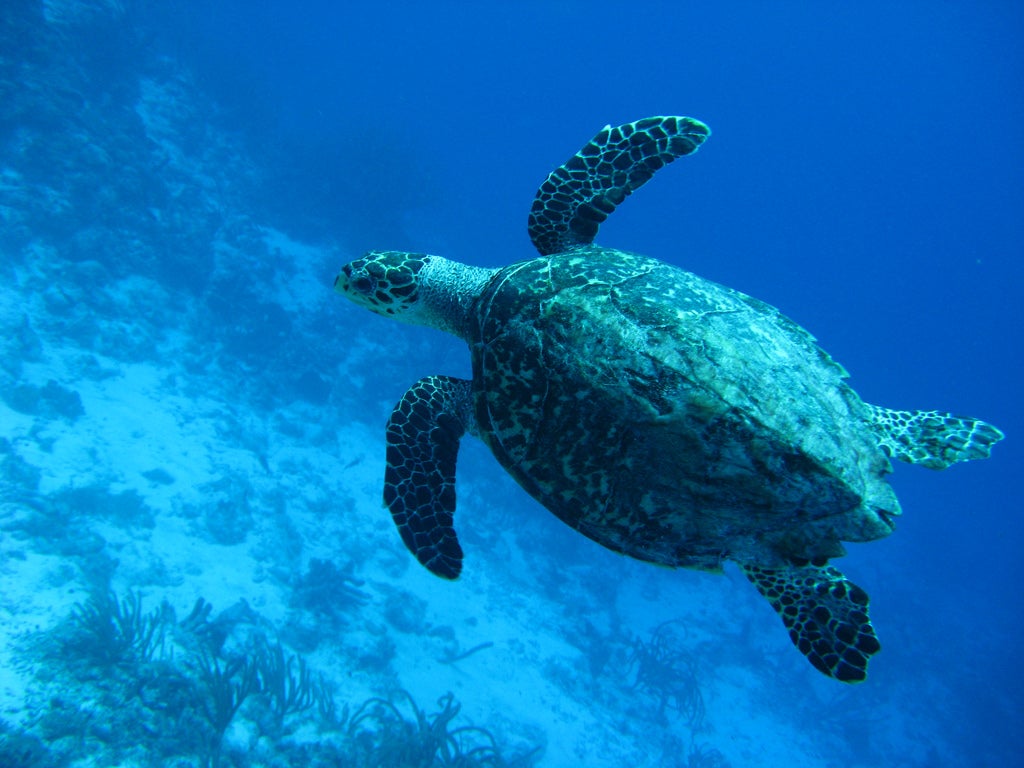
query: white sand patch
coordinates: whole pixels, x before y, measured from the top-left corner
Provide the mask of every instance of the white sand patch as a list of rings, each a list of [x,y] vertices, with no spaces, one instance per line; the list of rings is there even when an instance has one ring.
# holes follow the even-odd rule
[[[188,498],[199,486],[215,477],[213,467],[223,456],[217,445],[214,417],[223,409],[219,403],[174,394],[166,382],[169,371],[150,364],[134,364],[120,367],[118,376],[100,381],[78,380],[75,384],[86,414],[72,424],[51,421],[45,432],[52,442],[47,452],[38,446],[25,445],[23,457],[44,470],[41,491],[47,492],[70,485],[79,487],[97,483],[111,486],[116,491],[131,487],[152,496],[168,496],[153,489],[142,473],[162,467],[181,485],[174,493]]]
[[[333,297],[321,268],[325,258],[323,249],[296,241],[283,232],[269,227],[262,227],[263,236],[278,274],[271,288],[271,298],[286,309],[300,314],[317,308]]]

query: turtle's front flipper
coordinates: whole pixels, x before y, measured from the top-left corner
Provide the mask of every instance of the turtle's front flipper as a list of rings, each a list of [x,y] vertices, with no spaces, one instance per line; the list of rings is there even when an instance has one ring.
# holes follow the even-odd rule
[[[649,180],[656,171],[679,157],[693,153],[711,133],[707,126],[691,117],[648,117],[613,128],[609,125],[563,165],[552,172],[538,190],[529,217],[529,233],[534,246],[544,256],[592,243],[600,225],[626,197]]]
[[[890,457],[934,469],[943,469],[958,462],[989,457],[992,445],[1005,437],[999,429],[981,420],[937,411],[900,411],[872,405],[871,423],[880,444]]]
[[[422,379],[410,388],[395,407],[388,422],[386,436],[387,444],[384,500],[407,548],[433,573],[446,579],[456,579],[460,573],[463,554],[453,527],[453,516],[456,504],[455,475],[459,441],[471,423],[471,382],[444,376],[433,376]]]
[[[741,566],[746,576],[777,611],[788,630],[793,643],[820,672],[843,682],[860,682],[866,678],[868,659],[881,648],[868,616],[868,595],[835,568],[826,564],[795,563],[787,567],[770,569],[747,565]]]

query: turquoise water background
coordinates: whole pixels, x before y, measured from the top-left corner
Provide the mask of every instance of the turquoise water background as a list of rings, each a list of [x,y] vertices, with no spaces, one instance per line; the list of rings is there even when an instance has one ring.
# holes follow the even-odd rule
[[[333,731],[313,706],[266,726],[275,698],[255,691],[220,735],[184,693],[174,706],[204,726],[197,746],[159,720],[155,680],[200,680],[201,657],[264,659],[259,641],[315,668],[341,708],[408,689],[427,714],[447,690],[464,704],[459,718],[492,731],[506,760],[526,765],[1004,766],[1023,754],[1020,597],[1024,532],[1019,486],[1024,262],[1024,9],[1015,2],[525,3],[37,2],[14,0],[0,10],[0,294],[3,642],[0,752],[13,765],[92,764],[375,765],[353,743],[384,743],[387,715]],[[329,291],[338,266],[369,248],[421,250],[488,267],[532,256],[525,220],[537,184],[601,128],[655,114],[693,115],[714,131],[700,152],[665,169],[602,225],[600,243],[654,256],[767,301],[814,333],[867,401],[895,408],[940,408],[985,418],[1007,433],[991,459],[938,473],[900,465],[892,478],[905,512],[891,538],[851,548],[841,567],[872,595],[872,616],[883,645],[865,684],[847,689],[817,677],[743,578],[661,571],[612,556],[560,526],[503,475],[479,444],[467,444],[460,462],[460,528],[472,577],[457,592],[415,570],[377,501],[387,412],[413,380],[434,373],[468,376],[468,356],[459,340],[365,314]],[[179,651],[104,660],[84,651],[85,615],[109,589],[121,600],[137,593]],[[702,715],[640,679],[637,658],[671,620],[672,674],[702,695]],[[225,639],[213,650],[181,627],[200,596],[213,605],[209,623],[241,599],[252,613],[221,618]],[[154,727],[136,733],[111,711],[147,711]],[[153,684],[133,695],[132,679]]]

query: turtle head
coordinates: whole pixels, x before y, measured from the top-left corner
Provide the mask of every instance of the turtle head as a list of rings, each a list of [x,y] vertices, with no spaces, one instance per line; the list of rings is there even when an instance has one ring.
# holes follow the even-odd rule
[[[470,308],[494,270],[471,267],[437,256],[396,251],[371,251],[342,267],[334,283],[335,290],[357,304],[378,314],[415,324],[433,327],[464,337],[469,323]]]
[[[419,276],[432,256],[395,251],[371,251],[343,266],[334,283],[335,290],[356,303],[378,314],[411,322],[418,322],[414,317],[421,308]]]

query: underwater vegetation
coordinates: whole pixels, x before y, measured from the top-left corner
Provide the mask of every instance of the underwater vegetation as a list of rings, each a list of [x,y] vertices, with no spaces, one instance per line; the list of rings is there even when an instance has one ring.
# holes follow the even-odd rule
[[[691,746],[687,756],[687,761],[684,768],[730,768],[730,763],[719,750],[701,745],[696,744]]]
[[[336,618],[340,615],[363,606],[369,601],[369,595],[361,589],[364,582],[353,575],[351,565],[342,569],[331,561],[317,558],[312,558],[309,563],[307,572],[295,586],[292,598],[294,606],[312,611],[319,618]]]
[[[19,727],[0,722],[0,762],[5,768],[64,765],[88,757],[96,763],[207,768],[277,765],[430,768],[491,768],[534,765],[539,747],[511,761],[504,756],[495,735],[482,726],[454,724],[462,708],[450,692],[439,699],[437,712],[425,710],[404,690],[338,708],[333,686],[302,657],[267,635],[248,607],[240,604],[212,617],[212,606],[203,599],[181,620],[166,601],[148,611],[139,592],[129,592],[124,598],[104,589],[75,606],[63,625],[32,639],[25,656],[35,656],[36,691],[32,717]]]
[[[637,637],[634,643],[628,665],[634,676],[632,687],[649,694],[657,700],[659,720],[667,723],[667,713],[671,712],[693,729],[699,728],[705,718],[705,704],[697,677],[696,662],[684,641],[684,626],[681,621],[672,620],[656,627],[647,641]]]
[[[86,601],[73,609],[72,620],[75,630],[65,644],[65,648],[93,661],[98,667],[105,667],[128,660],[146,662],[152,661],[155,654],[163,651],[168,620],[161,609],[145,614],[142,609],[142,599],[139,593],[130,591],[127,598],[120,601],[112,591],[96,592]]]
[[[691,739],[688,747],[682,739],[670,735],[662,746],[662,757],[657,764],[658,768],[732,768],[732,763],[717,749]]]
[[[363,703],[350,720],[348,732],[355,746],[355,765],[359,768],[388,768],[395,766],[414,768],[501,768],[505,766],[524,765],[538,752],[539,747],[510,763],[501,756],[494,736],[486,729],[474,726],[449,727],[461,709],[451,693],[442,696],[437,703],[441,710],[429,715],[419,708],[409,693],[402,690],[399,695],[411,714],[411,718],[405,716],[398,702],[392,699],[372,698]]]

